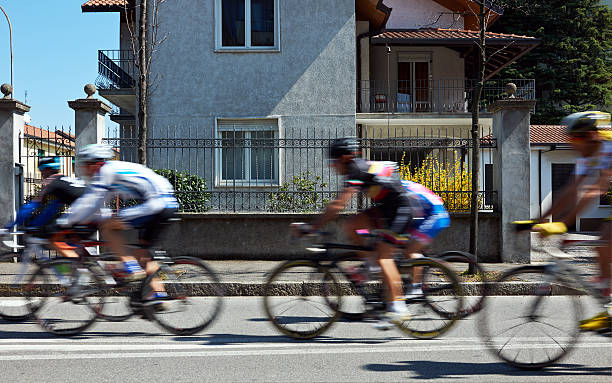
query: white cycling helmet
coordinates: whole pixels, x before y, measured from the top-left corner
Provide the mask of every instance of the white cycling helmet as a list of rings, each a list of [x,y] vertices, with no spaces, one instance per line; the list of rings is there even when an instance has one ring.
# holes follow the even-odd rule
[[[91,144],[85,146],[77,152],[77,163],[89,163],[104,162],[113,158],[114,154],[112,147],[108,145],[102,144]]]

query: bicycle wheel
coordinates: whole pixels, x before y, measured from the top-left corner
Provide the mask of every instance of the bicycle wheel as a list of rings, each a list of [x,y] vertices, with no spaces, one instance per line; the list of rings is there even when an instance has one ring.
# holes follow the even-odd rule
[[[47,298],[43,302],[33,313],[40,326],[47,331],[57,335],[68,336],[77,334],[85,330],[93,324],[97,317],[97,313],[102,310],[104,303],[104,284],[97,274],[74,260],[68,259],[57,259],[43,265],[32,277],[25,289],[25,294],[30,302],[38,302],[38,297],[42,296]]]
[[[452,270],[464,269],[472,267],[478,281],[474,282],[466,282],[462,283],[462,287],[465,294],[463,298],[464,305],[458,313],[463,318],[469,315],[480,311],[488,294],[488,283],[485,272],[481,265],[476,261],[471,254],[457,251],[449,251],[435,257],[448,263]],[[426,280],[428,276],[424,274],[423,279]],[[439,313],[444,315],[444,312]]]
[[[381,301],[381,291],[380,281],[373,282],[369,281],[360,281],[358,286],[347,274],[347,270],[353,267],[359,269],[362,274],[360,278],[367,279],[366,275],[363,270],[365,267],[363,261],[347,260],[342,260],[331,264],[329,270],[342,290],[342,300],[338,310],[342,318],[353,321],[359,321],[365,319],[369,308],[370,310],[375,304],[377,309],[381,309],[385,307],[382,301],[377,303],[373,301]],[[337,302],[331,298],[329,304],[333,307]]]
[[[176,335],[192,335],[202,330],[211,324],[220,312],[222,304],[222,291],[218,277],[206,264],[195,258],[187,257],[177,257],[166,263],[161,263],[159,269],[145,279],[144,283],[142,299],[144,303],[143,307],[146,315],[157,322],[163,328]],[[170,298],[162,303],[147,306],[146,301],[151,292],[151,286],[160,282]]]
[[[493,297],[489,299],[480,316],[479,332],[489,350],[503,361],[515,367],[532,370],[549,366],[566,356],[576,342],[580,334],[578,326],[581,315],[581,306],[576,296],[565,295],[551,296],[552,290],[556,284],[562,284],[554,275],[547,272],[543,267],[525,266],[507,272],[498,281],[510,288],[512,284],[522,288],[516,294],[522,296],[519,302],[507,296]]]
[[[132,301],[140,301],[142,293],[142,283],[122,283],[122,281],[112,275],[112,269],[122,267],[122,263],[118,257],[114,255],[104,255],[98,258],[95,270],[99,275],[105,284],[105,293],[106,295],[104,305],[98,315],[102,319],[109,321],[116,322],[125,321],[135,314],[132,306]]]
[[[329,272],[328,268],[318,263],[307,260],[285,262],[272,272],[264,287],[263,300],[265,312],[274,326],[284,334],[297,339],[308,339],[318,336],[328,329],[340,316],[339,308],[342,301],[342,291],[334,276]]]
[[[463,303],[463,292],[456,274],[445,265],[431,259],[422,258],[399,263],[399,269],[404,281],[412,280],[412,275],[415,267],[422,268],[422,275],[428,278],[422,280],[423,295],[406,295],[406,301],[411,318],[398,326],[402,331],[416,338],[429,339],[434,338],[448,331],[460,318],[459,313]],[[409,288],[406,282],[404,288]]]
[[[14,259],[19,257],[20,253],[8,252],[0,255],[0,262],[2,262],[2,267],[0,267],[0,317],[9,321],[23,321],[31,317],[32,311],[39,307],[44,297],[38,297],[37,301],[33,301],[29,303],[24,293],[24,289],[28,281],[38,268],[37,264],[31,263],[26,265],[22,263],[13,263]],[[19,275],[23,273],[23,277]]]

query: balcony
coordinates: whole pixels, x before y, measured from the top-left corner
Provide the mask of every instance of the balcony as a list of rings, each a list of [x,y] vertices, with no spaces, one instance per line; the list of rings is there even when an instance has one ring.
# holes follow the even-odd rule
[[[98,76],[96,80],[96,85],[100,95],[120,108],[122,114],[134,114],[136,109],[135,80],[134,81],[135,69],[135,64],[132,50],[98,50]]]
[[[444,79],[440,80],[433,80],[397,81],[389,83],[375,80],[361,81],[357,88],[357,113],[469,113],[471,109],[471,98],[477,84],[477,80],[461,79]],[[510,80],[489,80],[485,82],[480,105],[480,111],[486,111],[487,107],[496,100],[507,96],[505,89],[506,84],[511,82],[517,85],[516,98],[535,99],[535,79],[512,79]]]

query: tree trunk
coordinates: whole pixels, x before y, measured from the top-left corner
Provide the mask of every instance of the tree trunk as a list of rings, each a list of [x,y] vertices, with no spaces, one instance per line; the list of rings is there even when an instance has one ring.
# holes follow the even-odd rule
[[[471,197],[470,244],[470,251],[478,262],[478,199],[480,168],[480,156],[479,107],[482,91],[484,84],[486,59],[485,42],[485,31],[486,31],[484,2],[480,2],[479,24],[480,30],[479,68],[476,88],[472,96],[472,123],[471,127],[472,151],[472,174]],[[470,266],[468,271],[471,275],[475,272],[474,268]]]
[[[148,72],[147,63],[147,38],[146,34],[147,28],[147,0],[140,0],[140,16],[138,54],[139,54],[138,61],[139,76],[138,87],[138,160],[140,164],[147,165],[147,106],[148,80],[147,76]]]

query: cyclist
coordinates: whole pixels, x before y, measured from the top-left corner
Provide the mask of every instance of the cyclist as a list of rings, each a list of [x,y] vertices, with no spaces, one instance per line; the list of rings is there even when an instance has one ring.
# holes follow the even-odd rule
[[[575,223],[576,215],[608,191],[612,180],[612,131],[599,130],[599,126],[610,123],[610,113],[595,111],[589,111],[570,114],[562,120],[561,125],[566,127],[572,147],[579,152],[582,157],[577,161],[575,171],[575,179],[566,186],[562,192],[560,197],[542,217],[546,217],[561,214],[561,222],[566,225],[561,230],[566,231],[567,226]],[[612,237],[612,215],[604,221],[601,227],[601,238],[607,245],[598,248],[598,263],[600,270],[600,275],[596,281],[599,286],[604,297],[611,295],[611,272],[612,250],[610,241]],[[606,329],[611,327],[611,320],[610,313],[604,311],[589,319],[580,322],[580,328],[585,331]],[[535,225],[535,230],[548,231],[547,224]],[[612,296],[611,303],[607,305],[608,310],[612,309]]]
[[[172,217],[178,208],[173,189],[168,180],[142,165],[120,161],[111,161],[115,153],[110,146],[98,144],[84,146],[77,154],[77,164],[82,174],[90,179],[88,191],[72,204],[72,211],[58,219],[57,224],[64,227],[86,223],[100,210],[107,198],[117,195],[125,199],[136,199],[138,204],[118,210],[116,214],[100,222],[100,232],[111,249],[120,257],[124,265],[123,278],[128,281],[141,279],[157,270],[157,264],[150,261],[149,250],[160,233],[164,223]],[[128,249],[122,231],[130,229],[139,229],[139,248],[132,253]],[[162,284],[153,280],[151,294],[148,301],[154,304],[168,297]],[[146,273],[140,265],[145,265]]]
[[[379,229],[385,241],[378,242],[375,250],[378,262],[374,262],[370,255],[365,257],[370,265],[378,264],[383,274],[383,282],[386,288],[387,311],[383,317],[375,326],[380,329],[389,329],[392,324],[408,320],[409,316],[402,291],[401,277],[393,259],[394,246],[400,243],[405,244],[405,253],[410,256],[429,244],[438,232],[449,225],[449,217],[444,208],[441,199],[423,186],[413,182],[401,181],[396,170],[396,163],[384,161],[368,161],[359,157],[359,142],[354,138],[348,137],[334,140],[329,149],[330,165],[340,174],[345,176],[344,188],[335,200],[331,201],[323,213],[309,226],[301,230],[306,232],[317,230],[333,219],[348,204],[355,193],[362,192],[372,199],[376,206],[349,218],[344,227],[345,234],[357,245],[364,245],[364,239],[356,231],[362,229]]]
[[[63,208],[70,205],[84,193],[86,189],[84,182],[78,179],[60,174],[61,162],[59,157],[39,157],[38,162],[38,167],[43,178],[41,191],[29,202],[23,205],[17,213],[15,221],[4,226],[7,231],[14,226],[24,226],[31,231],[35,231],[38,237],[50,237],[49,246],[65,257],[78,257],[73,247],[68,244],[57,234],[53,234],[53,223],[60,215]]]

